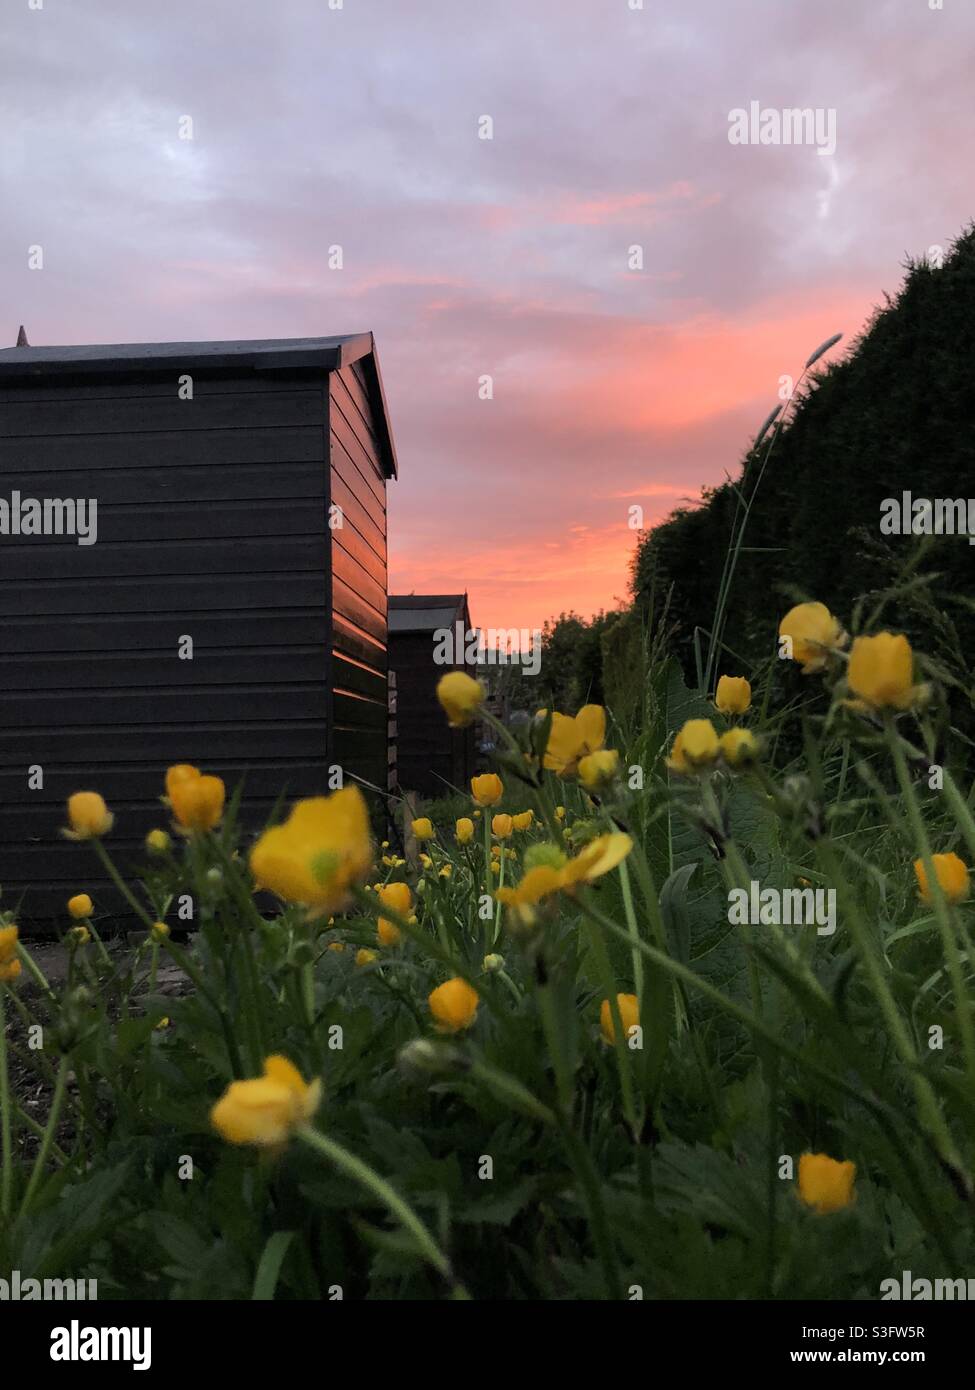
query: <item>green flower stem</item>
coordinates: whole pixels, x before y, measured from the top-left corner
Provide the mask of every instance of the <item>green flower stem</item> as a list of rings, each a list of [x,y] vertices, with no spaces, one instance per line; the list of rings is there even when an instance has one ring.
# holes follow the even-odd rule
[[[555,1112],[540,1101],[520,1082],[509,1074],[481,1060],[474,1060],[471,1065],[469,1075],[479,1080],[500,1099],[504,1100],[520,1111],[538,1120],[547,1126],[555,1126],[559,1123]]]
[[[500,969],[495,972],[508,989],[516,1003],[520,1004],[522,995],[514,981],[508,973],[504,969]]]
[[[198,991],[207,1001],[215,1011],[220,1021],[223,1033],[232,1075],[237,1079],[244,1077],[246,1073],[242,1063],[236,1039],[225,1007],[207,986],[201,974],[186,952],[177,947],[168,937],[163,937],[160,944],[190,979]]]
[[[636,944],[640,938],[634,907],[628,868],[625,857],[619,864],[619,870],[625,914],[629,931],[634,944],[631,948],[631,956],[635,991],[638,1001],[642,1005],[644,993],[643,959]]]
[[[634,1141],[638,1141],[642,1126],[637,1113],[626,1033],[623,1027],[617,996],[617,987],[605,941],[596,922],[587,916],[586,926],[596,960],[597,968],[609,1007],[613,1028],[613,1045],[620,1082],[624,1113]],[[616,932],[631,942],[632,937],[614,924]],[[638,949],[641,944],[638,936],[634,949]]]
[[[543,981],[536,978],[536,997],[546,1046],[555,1075],[556,1093],[559,1108],[566,1113],[571,1113],[573,1094],[573,1077],[563,1050],[554,1005],[551,982],[547,978]]]
[[[497,900],[490,940],[490,944],[492,952],[500,936],[501,926],[502,903]],[[497,892],[500,892],[504,885],[506,854],[506,843],[502,840],[499,846],[500,853],[499,864],[499,876]]]
[[[96,944],[97,949],[102,962],[108,970],[113,971],[114,967],[113,963],[99,934],[90,918],[87,918],[86,924]]]
[[[910,1032],[899,1011],[884,970],[881,958],[874,941],[860,914],[858,900],[845,877],[832,846],[821,840],[817,847],[824,869],[836,886],[856,948],[889,1031],[891,1039],[908,1072],[915,1095],[920,1119],[942,1159],[962,1180],[967,1190],[971,1190],[971,1181],[965,1170],[932,1087],[924,1073]]]
[[[482,810],[482,838],[484,861],[485,891],[488,895],[493,896],[494,887],[491,866],[491,829],[489,809],[485,806]],[[493,917],[487,920],[484,929],[484,949],[482,954],[489,954],[492,945]]]
[[[5,1009],[6,985],[0,982],[0,1214],[5,1224],[10,1219],[13,1169],[11,1103],[6,1037],[6,1018]]]
[[[151,932],[153,924],[152,920],[125,883],[99,837],[94,837],[91,841],[97,856],[114,884],[137,916]]]
[[[892,753],[897,777],[905,803],[909,820],[923,862],[951,982],[960,1032],[969,1092],[975,1094],[975,1030],[961,958],[946,899],[934,868],[932,847],[903,750],[892,721],[888,721],[887,736]]]
[[[975,863],[975,819],[969,806],[949,771],[945,768],[943,780],[943,791],[960,830],[973,863]]]
[[[297,1132],[299,1137],[347,1176],[353,1179],[377,1198],[415,1239],[419,1248],[427,1260],[461,1297],[467,1297],[466,1292],[453,1276],[449,1260],[418,1216],[387,1181],[370,1166],[328,1136],[309,1126],[303,1126]]]
[[[554,840],[560,847],[564,847],[564,833],[554,813],[554,802],[544,779],[544,771],[539,768],[537,780],[533,784],[539,811]],[[481,710],[481,719],[497,732],[512,754],[523,762],[527,759],[525,753],[509,730],[497,718],[486,711]]]
[[[15,1101],[13,1105],[13,1110],[22,1124],[43,1141],[45,1130],[35,1119]],[[63,1165],[69,1164],[71,1160],[68,1155],[56,1142],[52,1141],[50,1147],[51,1155]]]
[[[17,954],[23,965],[39,987],[53,1002],[57,999],[44,973],[36,963],[28,950],[22,943],[18,942],[17,949]]]
[[[54,1141],[54,1137],[59,1121],[65,1093],[68,1069],[68,1057],[64,1054],[60,1060],[50,1111],[32,1173],[21,1206],[21,1215],[27,1212],[41,1179]]]

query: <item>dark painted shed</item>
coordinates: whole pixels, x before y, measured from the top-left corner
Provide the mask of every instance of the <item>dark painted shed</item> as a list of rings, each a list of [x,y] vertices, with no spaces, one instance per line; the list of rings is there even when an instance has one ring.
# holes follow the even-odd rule
[[[455,641],[452,664],[436,663],[437,633],[471,630],[467,595],[410,595],[389,596],[389,664],[396,677],[397,776],[401,789],[428,797],[446,796],[452,787],[465,789],[475,767],[475,727],[450,731],[436,697],[436,686],[440,678],[451,669],[469,670]]]
[[[24,892],[23,918],[46,915],[71,893],[98,885],[91,851],[61,840],[65,798],[78,788],[102,791],[117,818],[110,842],[122,860],[137,858],[146,829],[167,821],[158,800],[167,764],[189,761],[224,777],[229,787],[245,777],[247,814],[259,825],[282,789],[290,796],[323,792],[331,766],[386,788],[386,483],[396,476],[395,454],[373,338],[369,335],[283,340],[13,348],[0,351],[0,880],[8,907]],[[97,503],[95,543],[79,543],[81,499]],[[28,518],[36,501],[48,528],[62,534],[33,534]]]

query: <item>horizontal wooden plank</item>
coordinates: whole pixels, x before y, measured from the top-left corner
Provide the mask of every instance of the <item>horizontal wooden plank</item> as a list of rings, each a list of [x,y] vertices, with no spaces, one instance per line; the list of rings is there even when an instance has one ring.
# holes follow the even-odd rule
[[[44,399],[14,404],[0,397],[0,437],[38,437],[144,433],[158,431],[237,430],[261,427],[312,425],[326,418],[322,391],[307,389],[258,394],[249,392],[197,394],[190,400],[181,400],[175,391],[170,396],[120,397],[103,400],[82,399]]]
[[[379,606],[384,610],[387,575],[385,556],[377,554],[364,540],[360,534],[353,526],[347,524],[342,527],[333,529],[331,533],[334,544],[351,557],[372,580],[381,587],[384,596]]]
[[[81,700],[75,691],[50,693],[0,691],[0,732],[16,730],[47,730],[110,725],[145,725],[150,732],[154,723],[162,717],[169,723],[192,724],[242,720],[250,722],[310,720],[325,715],[326,695],[324,681],[302,685],[205,686],[197,690],[160,685],[147,690],[135,688],[116,691],[85,690]]]
[[[385,673],[345,657],[337,649],[333,654],[333,681],[335,686],[386,704],[387,686]]]
[[[268,572],[324,571],[328,544],[324,535],[279,537],[269,534],[255,537],[203,541],[194,539],[151,542],[100,542],[94,545],[33,545],[30,540],[3,544],[4,566],[0,576],[0,589],[8,582],[6,575],[15,575],[18,586],[25,580],[41,585],[46,581],[90,584],[105,579],[159,579],[169,582],[177,575],[207,576],[199,588],[204,595],[213,575],[245,575],[253,579]],[[46,612],[43,602],[39,599],[34,612]],[[105,588],[106,606],[111,604],[110,590]]]
[[[155,379],[137,374],[131,379],[121,375],[104,384],[69,384],[63,379],[39,379],[31,383],[0,384],[0,409],[6,403],[102,401],[124,399],[146,400],[172,397],[178,389],[179,370],[169,369]],[[321,369],[289,372],[276,369],[272,372],[245,376],[192,372],[195,398],[213,395],[243,393],[261,395],[300,390],[316,390],[324,400],[327,383]]]
[[[254,647],[244,650],[207,648],[194,642],[194,660],[180,659],[175,643],[167,652],[134,652],[123,646],[113,653],[88,654],[81,667],[76,653],[0,655],[0,690],[38,693],[74,690],[81,679],[86,693],[119,688],[150,690],[161,687],[194,687],[204,698],[206,689],[228,685],[313,683],[327,680],[326,646],[275,647],[272,661],[253,633]]]
[[[19,729],[6,733],[0,741],[0,767],[23,768],[33,763],[76,766],[91,778],[99,766],[138,760],[164,768],[175,762],[189,762],[201,766],[223,759],[245,759],[250,755],[266,758],[327,757],[327,724],[323,718],[286,723],[273,719],[267,722],[209,723],[178,725],[157,723],[151,727],[89,726],[81,738],[76,728],[52,730]]]
[[[6,861],[8,869],[14,867],[19,850],[43,843],[57,849],[67,842],[61,831],[67,823],[65,806],[62,801],[0,805],[0,861]],[[172,813],[153,795],[127,799],[111,797],[101,781],[98,788],[105,797],[115,818],[110,840],[133,840],[138,847],[148,828],[159,827],[172,831]],[[241,820],[249,825],[262,824],[268,820],[276,802],[286,788],[283,779],[268,795],[258,795],[251,784],[247,784],[248,794],[241,808]],[[327,769],[321,775],[306,791],[295,791],[301,785],[295,776],[290,781],[290,799],[303,795],[328,795]]]
[[[311,499],[264,498],[251,500],[221,499],[218,506],[201,506],[198,501],[176,500],[154,505],[113,505],[111,492],[101,491],[97,496],[97,548],[124,543],[147,543],[151,545],[196,540],[325,536],[327,513],[323,486],[318,497]],[[19,538],[11,534],[2,538],[4,553],[12,555],[41,546],[79,548],[76,535],[67,533],[60,535],[41,535]],[[87,506],[76,513],[79,520],[90,526],[90,511]],[[6,568],[17,572],[17,563],[12,559]],[[65,525],[71,522],[70,510]]]
[[[333,643],[335,649],[378,670],[386,670],[387,659],[385,648],[361,629],[339,614],[334,614]]]
[[[67,797],[77,790],[92,789],[99,791],[114,810],[123,803],[150,802],[163,795],[165,767],[155,759],[151,762],[108,764],[86,770],[45,761],[43,789],[29,791],[27,767],[0,769],[0,806],[28,808],[36,804],[58,807],[63,820],[63,810]],[[275,798],[283,793],[290,797],[326,794],[329,764],[325,758],[268,759],[263,761],[241,755],[234,759],[208,757],[200,765],[204,772],[220,776],[230,791],[243,783],[245,800]],[[158,817],[167,817],[169,813],[156,801]]]
[[[254,428],[237,430],[175,430],[137,434],[111,434],[0,439],[0,470],[9,488],[28,489],[26,474],[115,469],[152,469],[193,466],[209,468],[218,465],[263,463],[325,461],[325,444],[323,427]]]
[[[387,712],[384,700],[370,700],[337,687],[333,696],[333,716],[336,729],[343,728],[380,729],[385,739]]]
[[[345,369],[330,376],[330,401],[335,403],[371,458],[380,477],[384,479],[384,474],[379,461],[379,447],[374,423],[372,406],[365,388],[351,369]]]
[[[255,608],[244,612],[217,609],[208,612],[140,614],[102,614],[74,618],[69,622],[38,622],[36,617],[20,615],[4,618],[0,635],[6,653],[19,659],[33,655],[64,653],[70,655],[113,655],[126,652],[151,652],[169,661],[185,633],[190,618],[196,660],[209,652],[257,650],[275,660],[277,647],[328,646],[329,625],[324,605],[316,604],[314,608],[294,609]],[[84,677],[83,661],[75,677]],[[198,604],[201,594],[197,585],[195,600]],[[274,594],[265,591],[265,601]],[[0,654],[0,669],[5,658]],[[286,591],[291,599],[290,585]]]
[[[343,525],[353,527],[357,533],[384,562],[386,558],[386,514],[370,493],[363,499],[362,488],[357,495],[336,470],[331,469],[331,501],[343,510]]]
[[[381,620],[385,620],[387,596],[383,580],[374,578],[346,551],[338,540],[339,533],[335,533],[335,542],[332,547],[332,570],[334,582],[341,582],[354,591],[367,603],[372,607]]]
[[[320,457],[308,462],[287,463],[278,461],[204,466],[170,466],[159,468],[86,468],[58,473],[42,471],[20,476],[19,489],[22,495],[40,498],[71,496],[95,497],[98,501],[99,525],[110,511],[132,506],[160,506],[197,507],[205,520],[218,515],[224,506],[240,507],[266,500],[287,508],[303,501],[309,509],[319,505],[325,493],[326,471]],[[4,475],[3,494],[7,499],[16,485]],[[199,505],[219,501],[220,508]]]
[[[148,585],[143,578],[122,577],[95,584],[80,582],[0,581],[0,619],[28,614],[85,616],[109,610],[114,613],[182,613],[185,624],[195,613],[209,609],[264,609],[277,597],[285,599],[290,607],[317,609],[326,603],[325,573],[297,572],[286,570],[258,574],[214,575],[208,572],[171,575]],[[360,601],[348,603],[352,619],[362,605]],[[61,625],[52,626],[52,643],[56,645]]]
[[[385,506],[385,481],[377,474],[374,456],[368,452],[347,422],[339,408],[330,411],[329,421],[330,435],[330,456],[333,466],[339,468],[346,480],[353,483],[346,460],[350,461],[355,468],[361,482],[367,486],[379,502]],[[355,484],[354,490],[359,491],[359,484]]]
[[[352,623],[357,627],[384,644],[386,639],[386,622],[385,613],[379,614],[374,607],[364,601],[360,595],[337,575],[333,574],[332,587],[332,599],[334,612]]]

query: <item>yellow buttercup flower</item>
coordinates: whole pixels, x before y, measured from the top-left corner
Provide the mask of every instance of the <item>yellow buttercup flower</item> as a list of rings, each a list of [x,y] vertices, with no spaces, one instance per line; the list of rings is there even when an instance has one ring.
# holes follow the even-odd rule
[[[170,928],[164,921],[157,921],[152,924],[151,936],[158,941],[170,936]]]
[[[428,1004],[435,1021],[438,1031],[453,1033],[465,1030],[475,1021],[479,1003],[479,994],[463,978],[456,977],[446,981],[431,992],[428,998]]]
[[[726,763],[731,767],[745,766],[757,757],[759,748],[758,741],[749,729],[735,728],[724,732],[719,741],[720,752]]]
[[[100,837],[110,831],[115,820],[100,793],[83,791],[74,793],[68,798],[67,811],[70,829],[65,829],[62,833],[69,839],[82,840]]]
[[[560,823],[564,821],[566,813],[566,808],[560,805],[555,807],[555,814],[556,820]]]
[[[159,829],[153,829],[148,832],[145,842],[147,848],[151,853],[158,854],[165,853],[170,847],[171,843],[171,839],[169,835],[165,830]]]
[[[532,914],[524,909],[532,908],[545,897],[560,891],[572,892],[579,884],[591,882],[614,869],[632,850],[633,840],[621,831],[598,837],[590,842],[572,859],[568,859],[555,845],[537,845],[525,853],[525,872],[518,886],[499,889],[495,894],[496,900],[513,909],[523,921],[530,921]]]
[[[530,809],[512,817],[513,830],[521,832],[529,830],[532,826],[534,818],[534,812]]]
[[[211,1122],[223,1138],[232,1144],[277,1147],[285,1143],[297,1128],[310,1122],[321,1104],[321,1081],[305,1082],[297,1068],[285,1056],[273,1055],[265,1060],[263,1077],[232,1082],[211,1112]]]
[[[630,1029],[639,1025],[639,1003],[636,994],[618,993],[616,998],[625,1039],[629,1037]],[[603,1039],[609,1046],[615,1043],[615,1028],[609,999],[603,999],[600,1010],[600,1028]]]
[[[956,853],[932,854],[932,859],[936,877],[946,901],[955,903],[968,899],[970,888],[970,877],[968,869]],[[918,858],[913,865],[921,901],[930,906],[933,901],[923,860]]]
[[[471,841],[475,832],[474,821],[466,817],[461,817],[456,822],[455,831],[456,839],[459,844],[465,844]]]
[[[574,776],[582,759],[603,749],[605,743],[606,723],[605,710],[601,705],[585,705],[574,718],[557,712],[553,714],[552,723],[544,758],[544,766],[565,779]],[[538,714],[543,717],[548,711],[542,710]]]
[[[197,767],[187,764],[177,764],[170,767],[165,774],[165,786],[166,796],[171,803],[174,788],[184,781],[198,779],[202,774]]]
[[[343,911],[351,899],[353,887],[366,881],[374,862],[367,806],[359,789],[351,785],[327,796],[297,802],[286,822],[263,833],[250,853],[250,865],[257,887],[270,890],[286,901],[303,904],[319,916]]]
[[[828,1214],[842,1209],[852,1204],[855,1199],[854,1185],[856,1176],[856,1165],[851,1161],[837,1161],[824,1154],[803,1153],[799,1161],[798,1190],[801,1200],[820,1214]]]
[[[406,883],[396,882],[380,886],[377,892],[382,904],[408,919],[413,907],[413,896],[410,888]],[[383,946],[394,946],[400,944],[402,933],[400,929],[393,921],[381,916],[378,921],[378,937]]]
[[[412,820],[412,829],[415,839],[419,842],[424,842],[434,839],[436,833],[430,819],[426,817],[422,817]]]
[[[79,920],[90,916],[93,910],[93,903],[91,897],[87,894],[82,893],[74,896],[67,902],[67,909],[72,918]]]
[[[419,856],[419,862],[424,869],[429,869],[433,868],[433,861],[431,857],[425,853],[421,853]]]
[[[500,777],[493,773],[487,773],[471,778],[471,788],[474,801],[481,807],[489,807],[497,803],[503,795],[503,785]]]
[[[693,719],[685,722],[675,739],[667,765],[673,771],[686,775],[701,767],[706,767],[716,760],[720,747],[718,734],[708,719]]]
[[[504,814],[498,814],[493,817],[492,822],[492,834],[499,839],[507,839],[513,832],[513,819],[510,815]]]
[[[853,641],[847,671],[847,682],[854,695],[871,709],[907,709],[914,703],[920,691],[914,683],[914,659],[910,644],[905,636],[892,634],[886,631],[872,636],[860,636]]]
[[[377,952],[367,948],[361,948],[356,952],[355,959],[355,965],[358,967],[364,967],[376,961],[378,958]]]
[[[19,928],[13,924],[9,924],[0,928],[0,983],[10,983],[20,975],[22,967],[17,954],[17,948],[19,936]]]
[[[751,686],[746,678],[723,675],[718,681],[715,698],[715,705],[718,711],[725,715],[741,715],[749,709],[751,702]]]
[[[328,944],[327,949],[332,952],[344,952],[346,948],[345,944],[341,942],[333,942]]]
[[[482,705],[486,695],[485,689],[479,681],[460,671],[454,671],[443,676],[438,683],[436,690],[437,698],[447,715],[450,728],[463,728],[471,723]]]
[[[588,792],[597,793],[608,787],[614,780],[617,774],[619,758],[617,750],[601,750],[586,756],[579,761],[578,768],[579,781]]]
[[[841,625],[824,604],[817,602],[798,604],[786,614],[779,624],[779,637],[788,639],[791,646],[791,658],[802,666],[802,675],[813,674],[823,669],[831,653],[845,646],[848,639]]]
[[[225,797],[225,785],[218,776],[196,774],[170,782],[167,773],[167,786],[173,811],[180,828],[187,832],[201,832],[213,829],[222,819]]]
[[[584,846],[578,855],[568,861],[562,871],[563,887],[570,890],[578,884],[591,882],[616,868],[629,854],[633,847],[633,841],[629,835],[621,832],[613,832],[597,837]]]
[[[80,923],[70,929],[67,935],[69,942],[77,947],[83,946],[89,944],[91,939],[91,935],[87,925]]]

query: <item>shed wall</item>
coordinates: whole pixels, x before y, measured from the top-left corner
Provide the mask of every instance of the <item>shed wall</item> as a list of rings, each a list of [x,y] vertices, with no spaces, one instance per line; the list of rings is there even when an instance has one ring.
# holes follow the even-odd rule
[[[294,796],[323,790],[328,762],[331,633],[328,555],[335,562],[335,613],[357,630],[335,641],[344,658],[358,641],[379,647],[385,672],[385,485],[364,475],[355,459],[332,470],[358,523],[348,545],[328,544],[328,385],[317,377],[195,379],[193,401],[179,400],[173,379],[0,389],[0,495],[98,498],[98,544],[79,547],[73,537],[0,537],[0,878],[7,907],[26,891],[24,916],[43,915],[100,879],[91,849],[61,839],[65,798],[78,788],[102,791],[117,818],[109,843],[121,861],[139,857],[145,830],[168,819],[158,801],[167,764],[187,760],[219,774],[232,786],[245,775],[247,818],[259,825],[282,789]],[[334,717],[344,725],[371,730],[371,720],[352,721],[337,690]],[[28,791],[28,767],[43,767],[43,789]],[[179,660],[178,645],[185,636],[193,638],[193,660]],[[382,567],[363,565],[363,550],[381,554]]]

